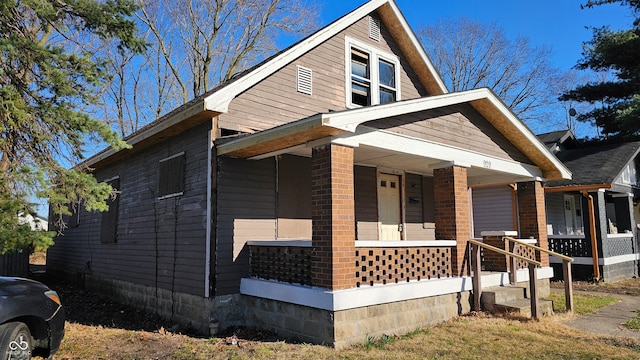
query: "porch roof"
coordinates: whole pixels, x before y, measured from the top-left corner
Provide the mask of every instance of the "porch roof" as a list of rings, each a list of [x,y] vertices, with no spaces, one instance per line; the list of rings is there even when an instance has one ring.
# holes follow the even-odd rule
[[[280,154],[289,153],[308,156],[312,147],[325,143],[337,143],[357,148],[354,161],[358,163],[414,171],[418,173],[429,173],[435,168],[452,164],[469,167],[470,184],[504,183],[543,178],[547,180],[570,179],[571,173],[488,88],[428,97],[317,115],[253,134],[218,142],[217,154],[252,159],[260,159]],[[535,165],[530,165],[485,154],[382,130],[369,128],[364,124],[369,121],[404,115],[458,104],[469,104]]]

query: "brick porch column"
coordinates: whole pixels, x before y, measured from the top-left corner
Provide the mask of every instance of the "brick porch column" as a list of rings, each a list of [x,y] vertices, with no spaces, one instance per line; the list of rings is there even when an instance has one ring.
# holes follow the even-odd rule
[[[544,194],[544,189],[541,182],[537,181],[523,182],[517,184],[518,203],[520,227],[520,238],[526,238],[532,237],[538,240],[538,244],[541,248],[548,249],[548,243]],[[549,255],[542,252],[537,260],[541,262],[543,266],[549,266]]]
[[[312,265],[312,281],[314,286],[335,290],[355,287],[355,227],[353,157],[354,152],[353,148],[335,144],[325,144],[312,149],[312,244],[313,248]]]
[[[453,165],[446,167],[434,169],[434,192],[435,212],[436,234],[436,239],[457,240],[457,245],[452,252],[452,274],[455,276],[461,276],[468,275],[470,271],[470,265],[465,259],[468,241],[471,237],[471,225],[470,217],[471,213],[467,181],[467,168]]]

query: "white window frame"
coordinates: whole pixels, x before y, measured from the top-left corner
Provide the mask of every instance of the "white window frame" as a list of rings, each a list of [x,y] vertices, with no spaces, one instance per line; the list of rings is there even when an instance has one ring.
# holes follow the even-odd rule
[[[395,75],[395,83],[396,101],[401,101],[400,60],[396,55],[384,52],[370,45],[355,39],[345,36],[345,90],[346,104],[347,108],[358,108],[363,106],[352,103],[351,80],[351,56],[352,48],[369,55],[370,81],[370,87],[371,105],[378,105],[380,100],[380,86],[390,89],[388,86],[380,84],[379,77],[379,61],[383,60],[394,65]]]

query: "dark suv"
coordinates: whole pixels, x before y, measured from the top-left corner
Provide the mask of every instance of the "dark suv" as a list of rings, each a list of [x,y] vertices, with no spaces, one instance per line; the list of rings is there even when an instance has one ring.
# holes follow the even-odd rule
[[[42,283],[28,279],[8,277],[0,277],[0,360],[11,359],[29,359],[33,356],[51,357],[57,350],[64,335],[65,314],[57,294]]]

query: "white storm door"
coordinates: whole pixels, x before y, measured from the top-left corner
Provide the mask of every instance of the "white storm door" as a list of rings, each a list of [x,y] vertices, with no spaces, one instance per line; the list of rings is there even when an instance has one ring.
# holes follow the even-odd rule
[[[380,240],[401,240],[401,193],[400,188],[401,184],[399,175],[386,174],[380,173],[378,179],[378,199],[380,230]]]

